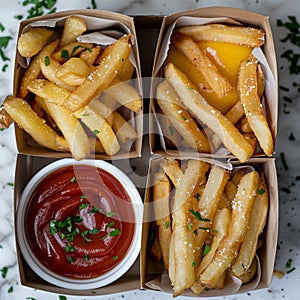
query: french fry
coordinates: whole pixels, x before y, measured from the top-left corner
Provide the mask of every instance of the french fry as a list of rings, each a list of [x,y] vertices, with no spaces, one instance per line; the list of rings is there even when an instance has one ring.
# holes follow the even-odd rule
[[[190,114],[189,113],[180,103],[178,97],[176,93],[167,81],[164,81],[158,86],[157,91],[157,101],[164,115],[168,116],[174,128],[179,132],[181,136],[191,148],[197,150],[201,152],[210,152],[210,147],[209,142],[207,138],[204,133],[200,130]]]
[[[71,16],[66,19],[64,24],[62,36],[61,35],[60,48],[61,48],[70,43],[76,41],[77,37],[78,37],[84,32],[88,29],[87,28],[86,24],[83,19],[77,16]]]
[[[251,133],[252,131],[246,117],[245,117],[241,119],[240,123],[241,129],[243,133]]]
[[[78,87],[66,100],[64,104],[69,110],[75,111],[83,107],[87,104],[98,94],[99,94],[108,87],[117,75],[118,72],[121,68],[131,52],[131,41],[132,35],[125,35],[116,42],[108,47],[104,51],[103,57],[97,68],[89,74],[83,84]]]
[[[86,62],[81,59],[76,57],[72,57],[59,67],[56,73],[56,76],[61,80],[67,84],[73,86],[77,86],[81,84],[85,81],[86,77],[90,72],[90,68]]]
[[[223,238],[215,255],[212,261],[200,276],[200,282],[206,286],[210,287],[214,287],[222,275],[236,257],[241,243],[245,235],[250,218],[251,212],[259,182],[259,175],[255,170],[244,175],[241,179],[232,207],[232,214],[227,235]]]
[[[166,174],[170,179],[176,188],[179,184],[182,179],[183,173],[182,169],[181,169],[177,160],[173,160],[167,159],[169,160],[165,160],[161,165],[162,168]]]
[[[242,275],[238,277],[242,282],[244,284],[250,282],[255,275],[257,271],[258,261],[255,257],[252,263],[247,272],[244,272]]]
[[[57,39],[44,47],[39,53],[39,54],[34,57],[22,78],[18,92],[18,97],[24,99],[30,91],[27,88],[28,86],[31,82],[39,77],[41,70],[40,63],[46,64],[45,63],[45,57],[50,57],[57,47],[59,42],[59,40]]]
[[[29,104],[25,100],[12,96],[8,96],[3,103],[3,105],[6,111],[17,124],[23,128],[26,132],[30,134],[35,141],[42,146],[46,147],[55,151],[64,151],[61,147],[62,143],[61,140],[62,138],[50,127],[46,124],[45,120],[41,118],[34,112]]]
[[[137,134],[135,130],[126,119],[122,117],[122,115],[117,112],[113,112],[113,123],[112,127],[117,136],[117,137],[122,143],[126,143],[134,140],[137,138]]]
[[[34,79],[28,86],[28,90],[29,90],[33,93],[38,96],[46,99],[50,102],[55,103],[53,104],[63,105],[65,99],[69,96],[70,92],[67,90],[59,86],[52,82],[45,79]]]
[[[125,62],[123,66],[121,68],[118,74],[118,78],[122,81],[127,81],[132,79],[135,69],[133,65],[130,61],[129,57]]]
[[[218,24],[208,24],[206,25],[201,25],[185,26],[178,29],[178,31],[182,33],[191,37],[197,41],[211,41],[231,43],[240,45],[244,45],[248,47],[259,47],[264,44],[265,30],[249,27],[230,26]]]
[[[232,273],[236,276],[239,277],[248,272],[251,266],[256,253],[257,245],[258,241],[258,237],[262,231],[265,225],[268,209],[268,191],[263,173],[260,177],[260,182],[256,197],[253,206],[249,222],[249,225],[239,251],[238,255],[231,268]]]
[[[265,87],[265,81],[264,74],[263,72],[260,64],[258,64],[257,69],[257,87],[258,97],[261,99],[264,93]]]
[[[58,78],[56,73],[61,66],[61,64],[55,60],[50,57],[49,56],[49,60],[47,64],[46,65],[45,61],[40,61],[40,66],[41,72],[44,77],[50,81],[63,88],[69,91],[72,91],[76,89],[76,87],[66,84],[66,83]]]
[[[114,116],[113,111],[110,107],[106,105],[102,102],[97,99],[95,99],[89,103],[89,107],[94,110],[97,114],[101,115],[111,127],[113,126]]]
[[[195,230],[197,230],[197,235],[195,235],[195,244],[196,248],[195,255],[195,261],[197,266],[199,264],[200,256],[201,252],[197,249],[202,249],[203,245],[209,234],[212,224],[213,219],[218,207],[218,204],[221,198],[227,182],[229,178],[229,172],[221,168],[216,166],[212,166],[210,170],[208,178],[203,192],[199,200],[197,214],[195,222]]]
[[[64,46],[58,50],[54,53],[53,52],[52,58],[62,64],[62,63],[66,62],[69,58],[79,55],[81,52],[93,47],[93,44],[91,43],[72,42]]]
[[[171,187],[168,179],[162,170],[161,170],[154,174],[153,197],[153,201],[156,224],[158,225],[159,242],[161,247],[163,260],[165,269],[168,270],[169,268],[169,253],[171,238],[171,224],[169,202],[169,198]]]
[[[212,89],[217,94],[219,98],[226,96],[232,89],[231,85],[227,78],[222,75],[218,69],[205,53],[200,49],[198,45],[194,40],[189,37],[185,35],[175,31],[172,35],[171,39],[171,43],[186,56],[186,57],[194,66],[198,72],[202,73],[209,85]]]
[[[172,235],[171,239],[174,249],[174,283],[173,281],[174,296],[178,296],[187,288],[191,287],[194,282],[194,253],[193,248],[194,242],[194,234],[190,227],[193,221],[193,216],[190,211],[192,208],[192,198],[191,196],[199,182],[199,175],[200,161],[194,160],[188,160],[188,166],[175,192],[172,216]]]
[[[257,148],[257,143],[258,145],[257,139],[253,132],[249,132],[251,133],[244,133],[243,135],[252,147],[253,151],[255,152]]]
[[[225,208],[224,209],[218,210],[216,212],[213,223],[212,228],[212,232],[217,232],[214,235],[210,249],[210,250],[202,259],[199,265],[196,269],[195,274],[196,274],[196,278],[199,278],[200,273],[202,273],[212,260],[216,252],[221,241],[227,233],[230,220],[231,213],[229,209]],[[205,287],[198,281],[197,281],[193,284],[192,288],[193,292],[198,295],[203,291]]]
[[[21,56],[26,57],[31,57],[35,55],[41,51],[44,47],[45,46],[52,41],[57,37],[57,35],[56,31],[43,27],[34,27],[29,31],[21,35],[18,40],[17,44],[17,48]]]
[[[4,108],[5,107],[0,107],[0,128],[9,128],[10,124],[12,123],[12,119],[9,114],[8,114]]]
[[[80,55],[80,59],[81,59],[86,62],[90,66],[94,64],[101,51],[102,48],[100,46],[96,46],[90,49],[84,50]]]
[[[101,115],[98,114],[92,109],[88,106],[85,107],[73,113],[79,119],[98,137],[102,144],[106,154],[111,156],[117,153],[120,149],[120,147],[115,134],[110,126]]]
[[[241,62],[238,77],[238,92],[240,100],[250,127],[254,133],[257,138],[260,145],[266,155],[271,156],[273,152],[274,148],[274,144],[272,135],[268,124],[265,116],[263,112],[261,103],[260,99],[258,95],[257,74],[257,60],[250,57],[248,61]]]
[[[137,89],[135,88],[127,82],[122,82],[117,78],[115,78],[112,85],[107,88],[104,92],[116,100],[122,105],[135,112],[139,112],[141,110],[142,106],[142,101],[141,96]]]
[[[47,111],[51,116],[54,120],[56,124],[63,134],[67,141],[72,155],[76,160],[80,160],[89,156],[91,152],[91,149],[89,139],[77,118],[74,117],[72,113],[64,107],[56,104],[41,97],[37,97],[36,100],[39,101],[39,105],[46,107]],[[43,101],[45,103],[40,103]]]
[[[251,146],[234,125],[223,115],[217,110],[210,106],[200,94],[196,90],[185,74],[184,74],[172,64],[170,62],[165,69],[165,75],[179,96],[182,102],[195,116],[212,130],[218,134],[226,148],[242,162],[246,161],[253,155],[253,150]]]

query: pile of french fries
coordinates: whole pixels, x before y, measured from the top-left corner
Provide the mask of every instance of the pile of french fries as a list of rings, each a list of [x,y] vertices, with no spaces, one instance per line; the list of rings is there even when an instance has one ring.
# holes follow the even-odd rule
[[[17,97],[8,96],[3,104],[6,113],[40,145],[55,151],[70,151],[73,157],[78,160],[88,157],[93,153],[103,153],[109,156],[115,155],[123,148],[128,148],[138,136],[134,124],[126,119],[142,109],[142,99],[140,93],[129,81],[133,76],[135,69],[129,58],[134,43],[132,34],[124,35],[109,46],[103,48],[95,43],[85,43],[77,41],[78,37],[89,31],[82,17],[76,16],[71,16],[65,19],[63,28],[33,27],[19,37],[17,44],[18,54],[30,60],[30,64],[25,71],[18,88]]]
[[[164,158],[161,162],[158,170],[153,176],[153,185],[152,192],[155,221],[157,228],[157,247],[150,251],[158,258],[162,257],[164,267],[167,271],[174,291],[174,296],[180,295],[187,289],[191,289],[197,295],[207,288],[223,289],[227,276],[232,275],[240,279],[243,284],[249,282],[256,275],[257,267],[256,251],[262,244],[260,237],[265,225],[268,211],[268,190],[263,172],[250,167],[235,168],[231,172],[219,166],[195,159],[180,160]]]
[[[271,156],[274,149],[273,137],[263,109],[262,100],[264,92],[264,76],[260,64],[251,52],[255,48],[260,47],[264,44],[265,32],[261,29],[215,24],[195,25],[180,27],[174,30],[172,34],[168,57],[164,66],[164,76],[166,80],[159,84],[157,88],[156,97],[158,106],[167,121],[161,125],[165,136],[172,141],[178,149],[182,148],[205,153],[215,153],[222,145],[242,162],[247,161],[255,152],[259,146],[267,156]],[[237,74],[233,76],[225,67],[217,51],[208,47],[203,49],[202,45],[209,42],[220,47],[224,45],[236,45],[245,51],[249,47],[249,54],[244,60],[240,61]],[[227,97],[236,94],[236,101],[224,109],[222,102],[226,105]],[[208,91],[215,95],[213,101],[219,109],[207,100]]]

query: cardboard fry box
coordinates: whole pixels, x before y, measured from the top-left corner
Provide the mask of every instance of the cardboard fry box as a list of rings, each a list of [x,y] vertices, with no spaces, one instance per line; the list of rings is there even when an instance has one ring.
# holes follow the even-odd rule
[[[88,290],[76,290],[59,287],[48,282],[35,273],[27,263],[23,255],[18,242],[16,242],[17,257],[20,276],[20,281],[22,285],[54,293],[73,295],[84,296],[107,295],[137,289],[140,287],[139,256],[129,270],[121,277],[110,284],[102,287]],[[15,221],[17,217],[17,209],[23,191],[27,184],[37,172],[51,163],[56,161],[58,159],[24,155],[18,154],[17,158],[14,191],[14,209]],[[15,231],[17,231],[17,227],[15,227]]]
[[[248,283],[243,285],[239,282],[227,278],[223,289],[203,291],[200,295],[196,295],[188,288],[182,295],[194,297],[207,297],[231,295],[269,287],[271,282],[277,245],[278,223],[278,193],[276,169],[274,159],[256,158],[251,159],[248,163],[244,164],[235,163],[231,164],[223,160],[219,160],[207,158],[197,158],[200,160],[228,169],[232,172],[238,168],[254,168],[264,173],[269,193],[269,205],[266,223],[263,232],[259,237],[262,241],[262,246],[258,249],[257,254],[259,265],[256,276]],[[163,266],[162,260],[158,261],[157,259],[150,255],[149,247],[149,241],[153,235],[153,225],[156,231],[157,229],[154,224],[155,220],[153,204],[153,176],[159,169],[161,163],[168,159],[178,159],[180,163],[185,162],[189,159],[196,159],[189,156],[176,157],[168,155],[163,156],[159,155],[154,155],[150,162],[145,193],[144,204],[144,219],[142,235],[142,245],[140,258],[141,266],[141,288],[148,290],[156,290],[174,294],[167,272]]]
[[[131,33],[134,37],[133,46],[133,50],[130,59],[135,68],[134,77],[131,82],[138,90],[142,99],[142,92],[141,77],[140,62],[136,32],[133,18],[120,14],[106,11],[96,10],[71,10],[69,11],[64,11],[27,20],[21,22],[19,28],[18,39],[22,33],[28,31],[31,27],[38,26],[48,26],[60,30],[63,28],[65,19],[69,16],[76,15],[81,17],[86,21],[88,29],[80,38],[82,42],[94,42],[106,46],[112,43],[122,35]],[[137,157],[141,156],[143,123],[142,113],[143,109],[136,113],[129,110],[122,106],[118,105],[117,109],[130,123],[136,129],[137,137],[132,143],[122,143],[120,151],[116,155],[110,156],[104,153],[93,153],[87,158],[104,159],[119,159]],[[19,126],[15,126],[15,131],[17,146],[19,153],[40,156],[57,158],[68,157],[72,157],[71,152],[57,152],[45,148],[39,145]],[[14,95],[17,95],[21,80],[29,63],[29,62],[16,51],[14,79]],[[99,33],[105,33],[109,40],[105,40],[105,36],[95,35]]]
[[[161,78],[164,77],[163,70],[168,53],[170,42],[170,37],[174,28],[189,25],[213,23],[227,24],[260,28],[265,31],[265,42],[261,49],[260,53],[257,57],[262,67],[265,78],[265,90],[263,100],[264,109],[274,142],[276,138],[277,126],[278,100],[278,86],[276,58],[273,39],[268,17],[248,11],[235,8],[225,7],[207,7],[179,13],[165,17],[162,24],[153,65],[153,81],[151,93],[150,112],[150,144],[152,153],[165,153],[176,156],[180,152],[186,152],[193,156],[193,151],[182,143],[182,137],[178,134],[176,137],[176,127],[174,124],[175,134],[173,134],[174,130],[168,130],[168,126],[171,122],[163,116],[155,98],[157,85],[164,80]],[[212,154],[208,153],[200,153],[200,155],[216,157],[226,157],[231,158],[235,157],[222,145],[217,151],[214,150]],[[266,156],[258,146],[253,156],[254,157]],[[203,128],[211,143],[210,137],[211,131],[206,131],[205,126]]]

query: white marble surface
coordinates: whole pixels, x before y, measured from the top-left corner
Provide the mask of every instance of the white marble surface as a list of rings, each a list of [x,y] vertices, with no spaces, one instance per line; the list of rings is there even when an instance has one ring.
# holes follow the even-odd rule
[[[287,35],[287,30],[276,25],[277,19],[287,20],[287,16],[297,16],[300,22],[300,2],[293,0],[246,0],[242,1],[218,0],[203,1],[199,0],[138,0],[134,1],[126,0],[95,0],[98,9],[104,9],[132,15],[153,15],[168,14],[183,10],[206,6],[222,5],[242,8],[258,12],[269,16],[273,31],[278,60],[279,80],[280,85],[288,88],[288,91],[280,90],[279,109],[279,123],[276,153],[280,193],[280,220],[278,246],[275,269],[285,272],[284,278],[280,279],[274,277],[270,288],[245,294],[216,298],[212,299],[277,299],[299,299],[298,285],[300,281],[300,224],[299,220],[300,210],[300,202],[298,196],[300,189],[300,168],[299,151],[300,131],[298,126],[300,103],[298,87],[293,86],[293,82],[300,84],[299,75],[290,75],[287,61],[279,56],[287,49],[291,49],[300,54],[300,47],[293,47],[289,42],[283,44],[280,40]],[[47,293],[20,286],[16,260],[13,221],[13,187],[15,160],[17,151],[14,139],[14,133],[12,125],[9,129],[0,132],[0,270],[9,267],[5,278],[0,275],[0,300],[20,300],[27,299],[46,300],[59,299],[59,295]],[[21,0],[12,0],[8,1],[1,1],[0,20],[5,29],[0,33],[0,37],[7,36],[13,36],[4,52],[11,61],[7,61],[8,66],[5,72],[1,71],[4,64],[0,58],[0,104],[4,99],[5,95],[12,93],[12,73],[15,44],[15,37],[19,21],[13,17],[22,14],[25,18],[30,5],[23,6]],[[171,299],[170,295],[153,292],[136,290],[124,293],[102,296],[87,297],[91,299]],[[71,1],[57,0],[55,6],[57,10],[92,7],[92,0]],[[288,259],[292,259],[291,267],[296,269],[289,273],[286,264]],[[284,153],[288,169],[284,167],[280,153]],[[68,300],[85,298],[65,295]],[[294,140],[290,139],[292,133]]]

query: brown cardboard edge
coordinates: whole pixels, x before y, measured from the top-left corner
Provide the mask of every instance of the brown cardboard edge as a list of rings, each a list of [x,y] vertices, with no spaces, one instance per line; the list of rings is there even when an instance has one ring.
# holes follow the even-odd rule
[[[140,74],[141,72],[140,58],[139,53],[135,25],[133,17],[132,17],[118,13],[102,10],[93,10],[87,9],[85,10],[66,10],[51,14],[52,15],[45,15],[20,22],[17,37],[18,40],[24,27],[35,21],[43,20],[72,15],[81,15],[101,18],[120,21],[128,27],[133,35],[136,41],[134,49],[137,62],[137,67]],[[71,156],[71,152],[55,152],[37,145],[38,146],[32,146],[28,145],[26,139],[28,138],[28,134],[18,126],[15,126],[15,135],[18,153],[37,156],[66,158]],[[143,136],[143,107],[134,117],[136,121],[137,138],[133,144],[135,149],[128,152],[121,152],[113,156],[109,156],[105,154],[92,154],[90,158],[112,160],[141,157]],[[13,85],[13,95],[16,97],[22,68],[17,64],[17,49],[15,52],[14,74]]]
[[[275,158],[251,158],[248,162],[241,164],[236,160],[232,162],[233,166],[247,165],[252,164],[257,164],[262,167],[266,180],[269,192],[269,207],[267,221],[263,233],[263,237],[265,238],[265,242],[260,250],[261,267],[262,271],[261,278],[259,283],[255,290],[257,290],[269,287],[271,283],[275,261],[277,245],[279,215],[278,182],[275,162]],[[148,211],[147,204],[151,202],[150,196],[151,194],[151,185],[152,181],[151,176],[151,168],[156,167],[158,163],[166,158],[170,158],[175,159],[175,157],[168,155],[159,155],[155,154],[150,160],[145,193],[144,202],[145,207],[144,212],[144,219],[143,224],[141,252],[140,256],[141,282],[141,288],[145,290],[152,290],[145,285],[149,279],[153,279],[161,274],[159,272],[147,274],[147,241],[150,222],[146,222],[149,218],[152,212]],[[245,292],[242,288],[237,294]],[[178,159],[185,159],[189,157],[181,157]],[[195,297],[199,297],[196,294]],[[199,157],[198,159],[203,159]]]
[[[246,10],[237,8],[218,6],[208,7],[195,9],[181,12],[164,17],[162,24],[160,33],[158,38],[156,51],[153,64],[153,71],[154,73],[154,68],[157,63],[159,52],[163,42],[163,38],[170,25],[181,16],[208,17],[229,17],[249,26],[253,26],[264,29],[266,33],[266,41],[263,50],[268,61],[275,80],[276,89],[274,92],[275,105],[270,105],[266,100],[266,112],[273,138],[276,146],[276,142],[278,119],[278,76],[276,55],[272,32],[268,17],[263,15]],[[154,97],[155,93],[152,85],[150,98],[149,117],[150,139],[149,137],[151,153],[157,154],[161,153],[162,149],[159,139],[153,134],[157,127],[156,123],[152,115],[155,104]],[[265,157],[264,153],[257,153],[251,158],[260,157]],[[168,150],[166,154],[178,154],[175,149],[170,151]],[[230,153],[226,158],[235,158]],[[220,157],[213,154],[208,154],[209,156]],[[203,153],[199,153],[205,157],[207,154]],[[152,74],[153,79],[155,74]]]
[[[24,259],[20,250],[16,236],[16,230],[17,226],[15,226],[16,251],[21,285],[33,288],[54,293],[67,294],[71,295],[84,296],[107,295],[121,292],[125,292],[130,290],[139,289],[140,285],[140,274],[139,272],[140,258],[138,257],[133,265],[122,277],[110,284],[101,288],[97,288],[92,290],[74,290],[61,288],[53,285],[45,281],[32,271]],[[16,224],[16,218],[18,203],[23,190],[28,182],[32,177],[36,173],[43,167],[56,160],[57,159],[31,156],[20,154],[18,154],[16,162],[14,188],[15,189],[14,196],[14,219]]]

